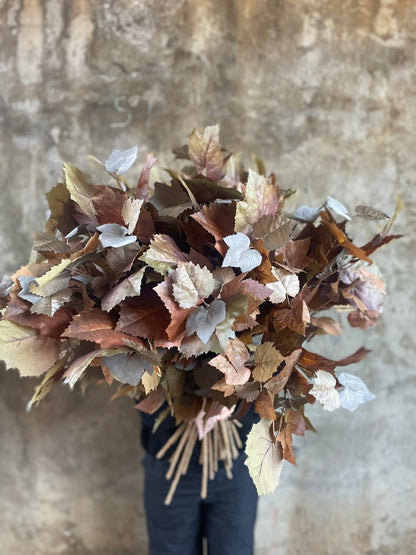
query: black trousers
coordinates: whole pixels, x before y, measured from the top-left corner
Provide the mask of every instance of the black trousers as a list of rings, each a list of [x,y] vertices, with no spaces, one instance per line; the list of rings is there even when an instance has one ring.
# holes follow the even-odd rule
[[[245,454],[241,453],[238,459],[234,460],[232,480],[228,479],[221,465],[213,481],[209,480],[206,500],[200,499],[201,475],[201,467],[195,464],[190,466],[186,475],[182,476],[170,506],[165,506],[163,502],[171,483],[165,477],[168,466],[167,460],[158,460],[152,455],[148,454],[144,459],[145,475],[145,507],[150,548],[149,555],[202,555],[202,537],[207,537],[208,555],[253,555],[253,541],[258,495],[244,463]]]

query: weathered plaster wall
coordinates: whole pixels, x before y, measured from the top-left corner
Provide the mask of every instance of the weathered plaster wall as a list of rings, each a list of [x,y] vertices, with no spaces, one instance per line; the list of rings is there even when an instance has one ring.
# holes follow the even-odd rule
[[[378,398],[352,413],[326,414],[316,406],[308,413],[320,433],[298,441],[298,468],[286,466],[277,493],[261,499],[256,555],[413,554],[416,546],[415,403],[414,283],[416,85],[416,3],[412,0],[103,0],[0,0],[0,194],[0,274],[11,271],[27,261],[33,229],[43,227],[46,205],[42,195],[60,178],[63,159],[86,168],[89,152],[103,160],[112,149],[139,145],[141,156],[151,149],[167,164],[171,147],[182,143],[192,128],[218,122],[222,128],[222,140],[230,148],[261,154],[284,186],[299,188],[298,203],[319,202],[329,193],[352,208],[361,202],[391,213],[397,193],[406,204],[395,229],[407,236],[375,257],[389,283],[390,294],[381,324],[364,338],[356,334],[322,343],[329,356],[347,354],[364,341],[374,352],[353,371],[361,376]],[[0,370],[0,552],[17,555],[87,554],[114,555],[146,553],[142,503],[138,416],[127,401],[106,405],[107,390],[89,390],[84,397],[61,388],[28,415],[23,410],[35,383]]]

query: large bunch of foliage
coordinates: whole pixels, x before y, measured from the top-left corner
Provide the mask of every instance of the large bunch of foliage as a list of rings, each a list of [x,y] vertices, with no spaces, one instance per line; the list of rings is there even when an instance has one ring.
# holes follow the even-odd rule
[[[168,403],[160,418],[172,412],[178,424],[194,425],[201,440],[222,421],[240,417],[252,402],[261,420],[253,428],[247,443],[247,465],[260,493],[271,491],[277,485],[282,458],[295,462],[291,436],[313,428],[305,413],[305,406],[318,399],[328,411],[341,406],[351,410],[372,396],[360,379],[344,372],[337,375],[334,368],[360,361],[368,351],[361,349],[344,360],[331,360],[306,349],[303,342],[317,333],[341,334],[339,321],[321,312],[335,306],[349,308],[348,324],[364,329],[376,323],[385,293],[383,281],[368,269],[372,252],[395,237],[389,234],[393,217],[369,242],[359,247],[347,235],[346,224],[351,217],[344,205],[330,197],[318,208],[303,206],[287,215],[284,202],[293,191],[280,189],[274,174],[267,175],[261,160],[256,160],[256,170],[244,171],[239,158],[220,147],[216,125],[191,134],[187,144],[175,153],[187,161],[182,171],[167,170],[168,181],[151,183],[150,173],[157,160],[148,154],[136,186],[131,188],[123,176],[136,160],[137,148],[113,152],[102,167],[114,180],[112,185],[93,185],[79,169],[65,163],[65,180],[46,194],[51,212],[44,231],[36,235],[31,261],[2,284],[3,309],[0,324],[0,356],[9,368],[18,368],[22,376],[44,376],[29,405],[37,404],[57,382],[84,386],[92,382],[121,382],[116,396],[127,394],[138,399],[138,409],[151,413]],[[353,216],[379,220],[387,216],[373,208],[359,206]]]

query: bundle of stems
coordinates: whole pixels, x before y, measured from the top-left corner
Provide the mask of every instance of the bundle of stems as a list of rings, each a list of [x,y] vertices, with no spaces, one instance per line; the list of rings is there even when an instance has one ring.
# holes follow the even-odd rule
[[[232,469],[233,461],[239,456],[239,451],[243,446],[237,428],[243,426],[238,420],[220,420],[214,426],[201,440],[201,449],[199,462],[202,466],[201,493],[201,499],[207,498],[208,479],[213,480],[220,463],[223,463],[227,477],[232,480]],[[165,477],[169,480],[173,479],[164,503],[170,505],[178,485],[181,476],[186,474],[198,436],[198,432],[195,422],[182,423],[162,448],[156,455],[158,459],[162,458],[171,446],[178,443],[169,461],[170,463]]]

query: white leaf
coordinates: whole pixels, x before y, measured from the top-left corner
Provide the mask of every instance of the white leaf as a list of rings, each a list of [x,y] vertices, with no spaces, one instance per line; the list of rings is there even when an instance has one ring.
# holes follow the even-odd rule
[[[336,215],[348,220],[351,220],[350,216],[348,215],[348,211],[346,207],[341,203],[335,199],[331,197],[328,197],[325,206],[327,208]]]
[[[205,267],[201,267],[192,263],[183,263],[178,265],[177,269],[172,271],[171,275],[173,282],[173,294],[175,299],[181,308],[190,308],[196,306],[199,300],[202,300],[210,296],[214,289],[216,283],[210,271]]]
[[[353,411],[361,404],[367,401],[374,399],[375,397],[368,389],[362,380],[356,376],[344,372],[338,375],[338,380],[345,388],[339,392],[341,403],[341,407]]]
[[[250,240],[243,232],[238,232],[238,233],[224,237],[224,241],[229,247],[222,264],[222,267],[239,267],[242,272],[249,272],[261,264],[262,260],[262,256],[257,250],[250,248]]]
[[[130,168],[136,160],[139,147],[135,146],[131,148],[123,151],[116,149],[112,151],[110,155],[107,159],[105,163],[105,167],[108,172],[119,176],[125,174]]]
[[[269,431],[272,420],[262,419],[258,423],[254,424],[247,437],[246,446],[246,450],[247,458],[244,464],[249,468],[249,473],[257,489],[259,495],[270,493],[274,491],[278,485],[283,462],[280,444],[273,443]]]
[[[317,370],[313,388],[308,392],[312,395],[323,405],[324,410],[332,411],[340,407],[341,404],[339,392],[335,389],[336,380],[330,373],[322,370]]]
[[[274,292],[269,297],[270,301],[276,304],[283,302],[287,296],[293,297],[297,295],[300,289],[299,279],[297,275],[279,268],[273,268],[271,270],[273,275],[277,278],[276,282],[267,283],[267,288],[272,290]]]
[[[100,243],[103,248],[108,247],[121,247],[134,242],[137,240],[137,236],[131,235],[127,236],[128,230],[124,227],[118,224],[108,223],[110,224],[104,224],[96,228],[101,232],[99,239]]]
[[[186,324],[186,335],[189,336],[196,332],[198,336],[205,345],[215,330],[216,326],[224,320],[226,316],[226,305],[222,300],[216,299],[206,308],[202,306],[197,307],[188,318]]]
[[[302,205],[293,212],[292,217],[303,222],[312,222],[317,219],[319,215],[320,207],[316,208],[311,207],[304,205]]]

